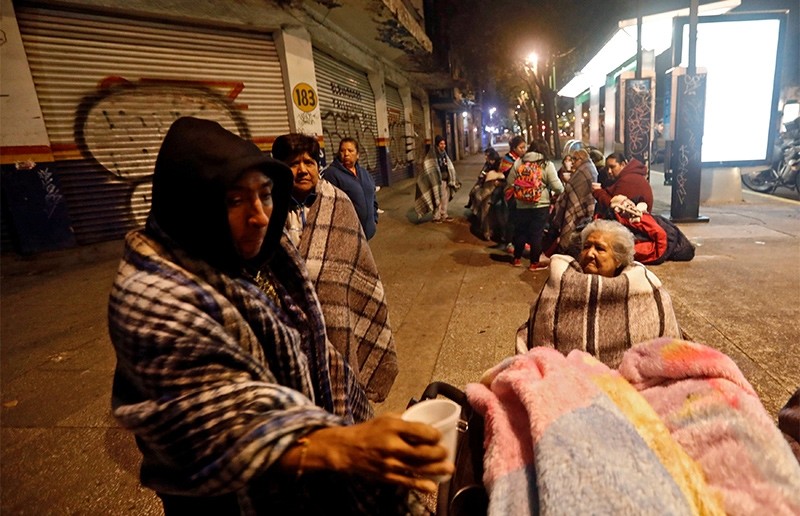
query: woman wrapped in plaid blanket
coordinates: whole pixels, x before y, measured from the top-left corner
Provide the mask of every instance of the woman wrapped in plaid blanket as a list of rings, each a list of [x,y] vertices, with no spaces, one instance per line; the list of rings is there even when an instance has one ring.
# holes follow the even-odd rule
[[[410,489],[435,490],[436,484],[429,477],[453,472],[436,430],[425,424],[406,422],[391,414],[368,420],[370,412],[366,394],[347,361],[328,341],[318,299],[299,254],[283,232],[292,185],[292,172],[283,164],[268,158],[256,147],[213,122],[185,117],[174,122],[161,147],[154,171],[152,208],[145,228],[130,233],[109,301],[109,329],[117,358],[112,397],[113,413],[122,426],[133,432],[143,456],[140,481],[160,495],[166,514],[322,514],[404,514],[422,511]]]

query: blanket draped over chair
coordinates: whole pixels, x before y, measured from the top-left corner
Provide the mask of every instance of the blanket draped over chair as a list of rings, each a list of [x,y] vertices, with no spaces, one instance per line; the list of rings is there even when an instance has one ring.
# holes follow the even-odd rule
[[[469,384],[466,389],[469,402],[485,419],[484,482],[490,497],[489,515],[570,514],[800,514],[800,466],[753,390],[731,359],[716,350],[697,344],[665,337],[637,345],[625,353],[617,372],[577,349],[566,356],[544,346],[507,359],[485,373],[480,383]]]
[[[636,263],[626,268],[616,278],[584,273],[576,260],[566,255],[552,255],[550,265],[550,276],[532,307],[529,320],[518,330],[516,348],[520,354],[535,346],[553,347],[564,353],[577,349],[589,352],[611,367],[618,366],[624,352],[636,343],[662,336],[675,337],[681,336],[671,299],[657,277],[643,265]]]

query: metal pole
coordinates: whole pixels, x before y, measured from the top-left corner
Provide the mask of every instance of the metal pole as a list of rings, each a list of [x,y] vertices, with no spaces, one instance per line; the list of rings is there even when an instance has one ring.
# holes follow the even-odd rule
[[[641,79],[642,62],[642,27],[641,4],[641,0],[637,1],[637,43],[636,64],[635,79]]]
[[[696,48],[699,0],[691,0],[690,9],[689,32],[688,67],[687,73],[690,77],[696,75]]]

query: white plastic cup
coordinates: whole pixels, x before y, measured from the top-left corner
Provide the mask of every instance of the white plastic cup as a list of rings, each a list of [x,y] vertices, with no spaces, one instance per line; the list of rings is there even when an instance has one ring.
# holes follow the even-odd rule
[[[404,420],[429,424],[441,432],[442,437],[439,443],[448,450],[447,460],[454,464],[457,444],[458,430],[458,423],[461,412],[461,405],[447,399],[428,399],[415,404],[406,410],[400,417]],[[439,482],[443,482],[449,479],[451,475],[444,475],[434,478]]]

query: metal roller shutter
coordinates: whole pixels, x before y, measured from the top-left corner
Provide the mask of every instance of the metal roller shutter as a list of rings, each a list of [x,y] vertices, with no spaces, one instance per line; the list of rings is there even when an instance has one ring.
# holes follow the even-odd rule
[[[374,93],[370,85],[367,74],[340,62],[321,51],[314,48],[313,52],[326,153],[329,163],[337,151],[339,141],[346,136],[357,139],[361,148],[359,159],[360,164],[368,169],[376,183],[380,185],[377,142],[378,133]]]
[[[426,152],[425,139],[426,141],[424,118],[424,110],[422,102],[419,99],[412,97],[412,113],[414,133],[414,175],[419,174],[422,170],[424,160]]]
[[[390,138],[389,143],[389,155],[391,162],[391,183],[410,177],[409,157],[409,151],[413,151],[413,143],[412,139],[407,137],[406,132],[407,123],[406,122],[403,102],[398,89],[386,84],[386,92]]]
[[[118,238],[145,221],[150,206],[151,174],[162,139],[174,119],[187,115],[211,119],[267,149],[275,136],[289,131],[285,93],[277,51],[271,35],[228,32],[40,8],[22,7],[16,12],[72,224],[79,244]]]

